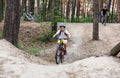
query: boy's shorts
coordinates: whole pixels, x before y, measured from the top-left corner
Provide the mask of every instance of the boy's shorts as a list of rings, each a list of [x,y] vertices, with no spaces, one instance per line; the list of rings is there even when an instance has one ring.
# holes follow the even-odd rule
[[[63,40],[63,43],[66,44],[67,44],[68,41],[67,40]],[[60,40],[58,40],[57,43],[60,44]]]

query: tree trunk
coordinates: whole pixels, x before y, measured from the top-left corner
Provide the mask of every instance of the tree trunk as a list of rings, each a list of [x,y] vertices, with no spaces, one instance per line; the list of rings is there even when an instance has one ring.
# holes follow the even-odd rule
[[[54,9],[53,13],[54,11],[54,16],[52,24],[52,31],[56,31],[57,29],[57,21],[58,23],[57,19],[58,21],[57,17],[59,17],[59,13],[60,5],[60,0],[54,0]]]
[[[33,16],[34,14],[34,8],[35,0],[28,0],[28,10],[29,14],[31,11]]]
[[[77,18],[77,22],[79,22],[80,10],[80,0],[78,0],[77,5],[77,10],[76,14]]]
[[[22,0],[21,11],[21,17],[23,14],[24,13],[28,12],[27,11],[27,0]]]
[[[120,0],[118,0],[117,7],[117,22],[120,23]]]
[[[61,18],[64,18],[65,8],[65,3],[64,2],[66,1],[61,0],[60,3],[60,9],[61,13],[60,11],[61,15]]]
[[[3,0],[2,6],[3,4],[2,11],[2,19],[3,21],[4,17],[5,12],[4,14],[5,8],[5,0]]]
[[[111,8],[111,4],[112,0],[107,0],[106,2],[108,6],[108,7],[109,14],[111,9],[109,8]],[[107,16],[107,22],[109,22],[110,16]]]
[[[56,7],[55,9],[56,5],[56,0],[54,0],[53,3],[53,11],[54,15],[53,13],[52,25],[52,31],[57,31],[57,27],[56,14]]]
[[[115,0],[113,0],[112,7],[112,14],[111,18],[112,22],[111,20],[112,23],[114,19],[114,13],[113,15],[114,10],[114,6]]]
[[[53,10],[54,2],[54,0],[49,0],[48,7],[48,11],[47,11],[49,15],[47,17],[47,21],[49,21],[53,20],[53,14],[54,10],[53,12],[54,8]]]
[[[68,19],[70,14],[70,0],[68,0],[66,10],[66,19]]]
[[[100,8],[99,6],[100,12],[103,8],[103,0],[100,0]]]
[[[39,17],[40,13],[40,0],[37,0],[37,14]]]
[[[49,0],[43,0],[43,20],[46,21],[46,11],[47,1]]]
[[[112,0],[109,0],[109,2],[108,9],[110,13],[110,8]]]
[[[3,0],[0,0],[0,23],[3,19]]]
[[[86,12],[85,14],[86,9],[85,11],[86,5],[86,0],[83,0],[83,4],[82,13],[82,17],[85,18],[85,17]]]
[[[17,46],[18,40],[19,29],[20,23],[20,0],[6,0],[6,8],[5,12],[6,10],[5,15],[4,27],[3,34],[3,38],[4,38],[13,44],[13,45]]]
[[[53,6],[52,6],[54,1],[53,0],[49,0],[48,9],[48,13],[52,12],[52,10]]]
[[[94,14],[93,19],[93,40],[99,40],[99,23],[98,25],[99,21],[99,5],[98,0],[93,0],[93,14],[94,12],[93,16]]]
[[[110,52],[111,57],[112,56],[116,56],[120,51],[120,43],[119,43],[114,47],[113,48]]]
[[[74,20],[75,11],[76,5],[76,0],[73,0],[72,3],[72,11],[71,18],[71,22],[75,21]]]

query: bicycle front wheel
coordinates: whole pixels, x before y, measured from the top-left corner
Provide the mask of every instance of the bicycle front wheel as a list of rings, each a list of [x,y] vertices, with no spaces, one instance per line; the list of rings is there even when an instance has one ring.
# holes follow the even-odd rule
[[[56,50],[55,61],[56,59],[56,64],[59,64],[61,61],[60,53],[60,49],[59,48]]]

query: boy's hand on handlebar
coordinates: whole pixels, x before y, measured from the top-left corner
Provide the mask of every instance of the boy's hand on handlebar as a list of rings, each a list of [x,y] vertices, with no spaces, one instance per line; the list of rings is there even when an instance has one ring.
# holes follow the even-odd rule
[[[57,37],[55,36],[57,35],[53,35],[53,38]]]
[[[67,37],[68,41],[70,38],[71,37]]]

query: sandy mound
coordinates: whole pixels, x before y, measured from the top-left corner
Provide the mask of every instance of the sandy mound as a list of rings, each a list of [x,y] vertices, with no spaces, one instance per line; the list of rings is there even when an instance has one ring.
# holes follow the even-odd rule
[[[51,31],[51,25],[50,27],[51,23],[49,22],[43,22],[39,23],[31,22],[24,22],[20,23],[19,37],[19,41],[20,47],[21,49],[26,51],[28,49],[32,47],[37,47],[41,48],[47,46],[43,44],[43,45],[40,43],[41,37],[45,34]],[[4,31],[3,30],[3,23],[0,23],[0,32]]]
[[[120,59],[118,58],[110,57],[106,56],[102,57],[93,57],[87,58],[83,60],[77,61],[73,63],[69,64],[59,65],[44,65],[35,63],[32,61],[36,61],[33,59],[37,59],[34,57],[35,58],[31,58],[34,60],[30,60],[26,54],[20,50],[11,45],[10,43],[5,40],[0,40],[0,73],[0,78],[49,78],[47,77],[52,78],[119,78],[120,76],[119,71],[120,73]],[[40,59],[42,63],[44,63],[46,62]]]
[[[42,59],[36,57],[29,54],[28,53],[21,50],[20,50],[14,46],[10,43],[3,39],[4,40],[0,40],[0,53],[1,53],[0,57],[3,58],[3,57],[8,59],[15,60],[19,59],[19,60],[31,62],[35,63],[44,64],[49,64],[47,62],[42,60]]]
[[[35,47],[35,44],[37,47],[40,46],[40,40],[43,35],[51,31],[51,29],[50,22],[37,23],[33,22],[24,22],[20,24],[20,28],[19,39],[22,43],[23,47],[22,49],[26,48],[27,47]]]

